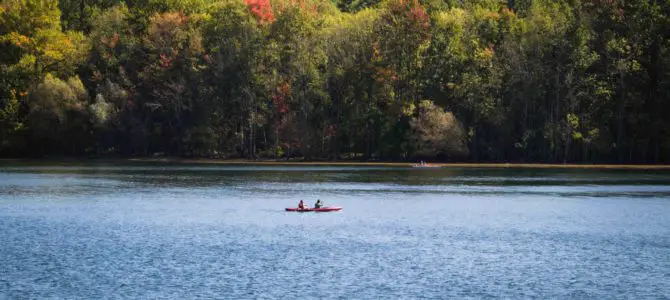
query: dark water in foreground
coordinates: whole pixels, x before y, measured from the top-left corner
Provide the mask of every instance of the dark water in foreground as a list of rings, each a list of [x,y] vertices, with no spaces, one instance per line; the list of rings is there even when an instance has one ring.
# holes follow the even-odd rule
[[[523,170],[467,170],[348,167],[173,166],[166,165],[0,166],[0,299],[98,299],[102,298],[181,299],[207,298],[228,299],[321,298],[364,299],[527,298],[646,299],[670,299],[670,173],[633,171]],[[327,204],[345,207],[338,213],[287,213],[282,210],[303,198],[311,205],[318,196]]]

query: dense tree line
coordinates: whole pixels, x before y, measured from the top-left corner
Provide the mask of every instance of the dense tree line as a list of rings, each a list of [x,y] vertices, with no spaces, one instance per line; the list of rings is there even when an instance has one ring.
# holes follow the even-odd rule
[[[664,114],[670,109],[670,0],[366,0],[143,0],[126,2],[114,0],[0,0],[0,156],[83,155],[154,155],[225,157],[304,157],[310,159],[403,159],[426,158],[474,161],[670,163],[670,118]]]

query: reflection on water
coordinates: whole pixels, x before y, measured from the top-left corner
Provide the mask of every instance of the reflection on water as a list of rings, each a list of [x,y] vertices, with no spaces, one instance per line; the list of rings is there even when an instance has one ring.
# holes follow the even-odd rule
[[[83,299],[112,298],[224,298],[345,298],[349,299],[444,298],[669,298],[670,290],[670,172],[518,169],[425,169],[378,167],[255,166],[167,165],[155,164],[50,166],[5,164],[0,168],[0,299],[47,298]],[[283,209],[304,198],[311,205],[318,197],[328,205],[344,206],[342,212],[315,214],[286,213]]]
[[[70,167],[62,166],[0,167],[0,194],[16,194],[45,193],[59,195],[75,194],[81,191],[111,193],[159,188],[213,189],[228,192],[232,191],[292,195],[297,192],[348,194],[385,193],[393,194],[418,193],[503,195],[546,194],[583,197],[666,197],[670,196],[670,172],[657,171],[653,173],[645,171],[608,172],[588,170],[548,170],[450,169],[446,168],[425,170],[409,168],[360,167],[242,166],[130,166],[88,166]]]

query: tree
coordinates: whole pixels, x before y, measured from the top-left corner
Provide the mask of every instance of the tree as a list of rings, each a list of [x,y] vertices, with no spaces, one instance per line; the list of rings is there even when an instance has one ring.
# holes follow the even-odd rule
[[[412,0],[358,1],[280,0],[101,0],[0,0],[0,155],[61,154],[71,155],[96,154],[264,157],[407,159],[416,154],[474,161],[669,163],[670,159],[670,121],[661,113],[670,107],[670,1],[577,0]]]
[[[30,89],[27,104],[28,108],[27,125],[32,144],[30,149],[38,154],[44,154],[48,151],[57,154],[81,154],[86,147],[89,140],[87,136],[88,118],[87,104],[88,94],[79,78],[72,77],[65,81],[47,74],[43,82]]]
[[[412,143],[415,149],[415,155],[433,157],[440,154],[455,157],[466,155],[467,153],[465,134],[461,124],[456,119],[452,113],[448,112],[437,106],[432,101],[426,100],[422,100],[419,105],[419,111],[417,116],[412,118],[410,125],[413,132],[412,137]]]
[[[209,83],[213,88],[213,105],[212,125],[223,139],[219,143],[221,149],[227,152],[249,157],[256,157],[256,130],[263,125],[265,121],[261,112],[263,106],[257,98],[262,96],[260,78],[263,66],[261,59],[261,51],[267,26],[274,21],[274,14],[269,6],[269,2],[257,1],[246,2],[233,0],[219,2],[209,8],[209,16],[204,25],[204,40],[209,66],[208,73]]]

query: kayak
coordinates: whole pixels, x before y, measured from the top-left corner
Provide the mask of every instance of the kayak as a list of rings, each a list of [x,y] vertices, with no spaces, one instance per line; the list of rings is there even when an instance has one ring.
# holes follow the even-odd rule
[[[342,209],[342,207],[323,207],[321,208],[307,208],[303,209],[297,208],[286,208],[285,210],[289,212],[327,212],[338,211]]]

